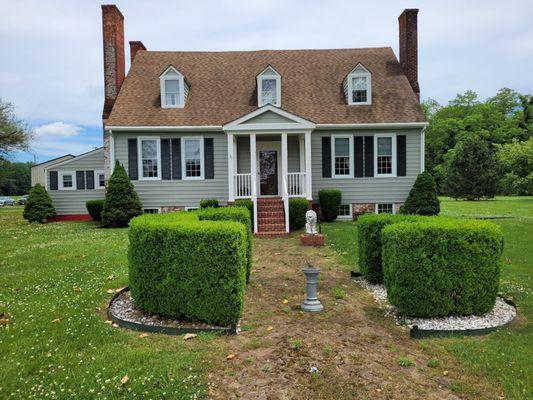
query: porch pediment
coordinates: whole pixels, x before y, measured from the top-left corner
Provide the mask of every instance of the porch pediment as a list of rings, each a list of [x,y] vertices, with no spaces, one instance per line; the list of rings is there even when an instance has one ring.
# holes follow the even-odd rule
[[[316,125],[312,122],[293,114],[271,105],[267,105],[241,117],[223,126],[223,131],[275,131],[279,130],[288,131],[305,131],[315,129]]]

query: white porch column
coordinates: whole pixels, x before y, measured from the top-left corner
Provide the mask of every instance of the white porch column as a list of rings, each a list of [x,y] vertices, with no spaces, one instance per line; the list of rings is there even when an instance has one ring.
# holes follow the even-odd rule
[[[288,174],[288,152],[287,137],[287,133],[281,133],[281,146],[282,168],[282,193],[284,205],[285,213],[285,222],[286,232],[289,232],[289,218],[288,195],[288,186],[287,188],[288,183],[287,181],[288,177],[287,172]]]
[[[305,183],[306,190],[306,196],[307,200],[312,200],[312,180],[311,147],[311,132],[305,132],[305,168],[306,176],[305,174],[306,184]]]
[[[300,167],[299,172],[305,172],[305,148],[304,135],[299,134],[301,135],[298,136],[299,140],[299,161]]]
[[[234,165],[234,135],[228,132],[227,137],[228,167],[228,202],[235,202],[234,179],[235,170]]]
[[[254,210],[253,214],[254,224],[254,233],[258,233],[257,210],[257,166],[256,143],[256,134],[251,132],[250,137],[250,163],[251,183],[252,187],[251,189],[252,201],[254,204],[253,210]]]

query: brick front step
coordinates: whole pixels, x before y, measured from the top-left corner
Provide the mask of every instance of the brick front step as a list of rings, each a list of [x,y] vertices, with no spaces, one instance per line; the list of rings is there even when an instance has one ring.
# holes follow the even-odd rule
[[[288,233],[284,231],[273,231],[275,232],[270,231],[266,231],[264,232],[259,232],[254,234],[254,236],[262,238],[274,238],[287,237],[288,235]]]
[[[258,226],[271,225],[269,224],[276,225],[284,225],[285,222],[284,219],[274,218],[260,218],[262,219],[258,219]]]
[[[284,219],[284,212],[282,211],[258,211],[258,218],[273,218]]]
[[[267,224],[258,224],[258,230],[259,232],[266,231],[285,231],[285,224],[283,223],[271,223]]]

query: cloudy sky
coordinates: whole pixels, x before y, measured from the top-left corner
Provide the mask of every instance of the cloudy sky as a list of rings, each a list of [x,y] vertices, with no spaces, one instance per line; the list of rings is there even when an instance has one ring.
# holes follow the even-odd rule
[[[380,1],[253,0],[143,1],[129,0],[116,2],[124,15],[126,40],[142,40],[149,50],[237,50],[368,47],[392,46],[397,55],[398,45],[397,18],[404,8],[419,8],[419,77],[422,98],[432,97],[442,103],[469,89],[476,90],[482,99],[493,95],[499,88],[508,87],[524,93],[533,93],[533,9],[531,0],[497,0],[460,1],[456,0]],[[36,138],[29,153],[14,154],[14,159],[43,161],[67,153],[78,154],[101,145],[101,113],[103,102],[102,34],[100,1],[43,0],[0,0],[0,98],[15,104],[18,116],[27,120],[35,128]]]

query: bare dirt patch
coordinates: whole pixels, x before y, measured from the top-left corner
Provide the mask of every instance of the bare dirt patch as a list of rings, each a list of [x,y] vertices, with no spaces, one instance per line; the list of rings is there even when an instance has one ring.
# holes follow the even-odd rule
[[[254,244],[254,266],[246,295],[245,309],[241,325],[243,330],[238,336],[215,339],[228,353],[213,355],[214,362],[218,365],[217,372],[212,374],[209,397],[215,399],[398,399],[420,399],[499,398],[500,389],[488,386],[482,378],[467,375],[456,367],[451,359],[426,342],[410,339],[407,328],[395,326],[391,320],[385,317],[370,295],[356,284],[339,264],[333,251],[329,247],[313,248],[299,246],[297,234],[289,238],[275,239],[255,239]],[[301,311],[299,307],[305,296],[305,279],[301,269],[308,260],[322,270],[319,282],[319,297],[325,308],[322,313],[312,314]],[[227,354],[236,354],[231,360],[226,360]],[[314,366],[318,372],[310,372]]]

